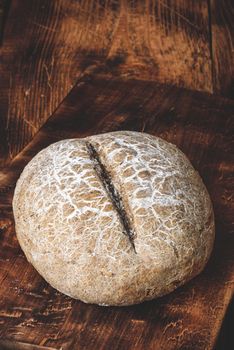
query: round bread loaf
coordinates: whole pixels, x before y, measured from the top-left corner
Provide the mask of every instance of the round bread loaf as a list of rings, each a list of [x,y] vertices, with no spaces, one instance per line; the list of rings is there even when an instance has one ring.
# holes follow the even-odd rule
[[[184,154],[175,146],[157,137],[144,133],[125,131],[119,131],[78,139],[63,140],[53,144],[39,152],[27,165],[18,180],[13,199],[13,208],[18,240],[28,260],[45,279],[55,288],[63,293],[88,303],[96,303],[102,305],[127,305],[142,302],[168,293],[200,273],[209,258],[213,246],[214,236],[214,219],[212,205],[207,191],[200,177]]]

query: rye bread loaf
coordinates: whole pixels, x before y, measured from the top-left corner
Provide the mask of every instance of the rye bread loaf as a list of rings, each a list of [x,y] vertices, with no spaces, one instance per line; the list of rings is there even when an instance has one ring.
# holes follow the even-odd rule
[[[184,154],[175,146],[157,137],[144,133],[125,131],[102,134],[80,139],[68,139],[53,144],[39,152],[27,165],[18,180],[13,199],[13,208],[18,240],[28,260],[45,279],[56,289],[70,296],[88,303],[95,303],[103,305],[127,305],[137,303],[163,295],[172,291],[201,272],[210,256],[214,239],[214,219],[212,205],[207,191],[200,177]]]

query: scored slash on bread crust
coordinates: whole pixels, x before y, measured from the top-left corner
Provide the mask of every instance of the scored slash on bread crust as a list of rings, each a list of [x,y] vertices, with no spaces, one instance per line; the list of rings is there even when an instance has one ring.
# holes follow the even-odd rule
[[[91,142],[87,142],[87,148],[91,159],[94,163],[94,168],[98,175],[102,183],[113,204],[113,206],[119,215],[120,221],[123,227],[123,233],[128,236],[130,242],[136,254],[137,253],[134,242],[134,237],[135,235],[126,211],[122,200],[121,196],[115,187],[112,180],[110,175],[104,165],[101,161],[97,151]]]

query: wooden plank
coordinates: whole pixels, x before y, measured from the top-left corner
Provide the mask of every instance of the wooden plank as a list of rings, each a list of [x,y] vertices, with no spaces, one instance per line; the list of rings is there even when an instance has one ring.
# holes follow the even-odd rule
[[[208,9],[207,0],[177,0],[172,2],[167,0],[130,1],[100,0],[72,0],[68,2],[64,0],[47,1],[43,0],[12,0],[9,18],[7,22],[1,54],[0,71],[1,75],[0,90],[1,121],[0,130],[1,143],[0,160],[11,161],[31,139],[60,103],[83,72],[91,68],[116,76],[133,77],[140,79],[156,80],[166,83],[199,90],[212,91],[211,62],[210,55]]]
[[[234,299],[233,297],[232,301],[229,306],[219,334],[217,342],[214,350],[224,350],[222,349],[228,350],[232,350],[234,342],[233,325],[234,305]]]
[[[8,103],[6,93],[8,85],[7,82],[7,78],[8,72],[4,70],[1,69],[2,58],[1,55],[1,51],[0,52],[0,168],[1,166],[1,160],[5,158],[8,153],[8,143],[6,129],[6,119],[5,110]],[[9,9],[10,3],[5,0],[0,0],[0,51],[3,40],[6,21]]]
[[[233,1],[229,0],[210,0],[211,31],[212,33],[212,47],[213,69],[213,79],[214,91],[217,93],[230,98],[234,98],[234,5]]]
[[[3,142],[2,158],[12,159],[32,137],[38,129],[55,109],[74,84],[80,72],[76,63],[76,53],[74,42],[77,38],[76,21],[67,21],[66,5],[64,1],[57,0],[52,2],[43,0],[23,1],[14,0],[11,4],[9,19],[6,26],[3,45],[1,51],[1,70],[2,74],[1,83],[1,95],[0,99],[2,123],[1,131]]]
[[[0,0],[0,45],[1,45],[3,34],[4,17],[4,1],[2,0]]]
[[[5,26],[9,12],[10,5],[11,1],[4,0],[0,0],[0,46],[1,46],[3,41],[4,35]]]
[[[35,345],[27,343],[17,342],[19,341],[14,341],[14,342],[6,340],[1,340],[0,338],[0,346],[1,350],[56,350],[55,348],[40,346]]]
[[[0,254],[0,339],[65,350],[80,349],[142,349],[162,350],[191,349],[196,350],[213,349],[226,311],[234,292],[234,257],[233,220],[234,198],[232,133],[234,128],[234,102],[207,94],[162,85],[152,82],[84,77],[71,92],[53,115],[36,135],[31,143],[15,159],[10,166],[0,173],[0,213],[1,217]],[[204,180],[213,201],[216,220],[216,240],[213,254],[205,270],[197,277],[168,296],[138,305],[127,307],[103,307],[85,304],[74,300],[56,291],[46,283],[26,260],[17,242],[11,208],[11,202],[15,182],[24,166],[38,151],[51,143],[64,138],[83,137],[89,135],[114,130],[135,130],[148,132],[162,137],[178,145],[187,155]]]

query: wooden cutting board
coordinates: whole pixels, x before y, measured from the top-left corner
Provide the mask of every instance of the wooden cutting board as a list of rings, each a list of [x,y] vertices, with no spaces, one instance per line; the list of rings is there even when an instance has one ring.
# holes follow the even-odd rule
[[[14,160],[9,166],[0,172],[0,339],[0,349],[113,349],[150,349],[159,350],[191,349],[196,350],[213,349],[223,320],[234,291],[234,249],[233,222],[234,198],[233,194],[234,182],[233,175],[234,171],[232,139],[234,127],[234,102],[226,99],[199,92],[195,92],[141,80],[107,79],[103,76],[95,77],[89,74],[81,79],[52,116],[23,151]],[[211,259],[203,272],[184,286],[169,295],[152,301],[129,307],[103,307],[85,304],[61,294],[48,285],[30,264],[26,260],[16,239],[11,204],[15,183],[24,166],[38,151],[50,144],[64,138],[82,137],[115,130],[131,130],[144,131],[161,137],[176,144],[189,158],[194,166],[200,173],[207,187],[213,201],[216,221],[216,237],[215,246]]]

